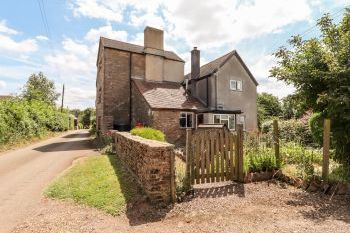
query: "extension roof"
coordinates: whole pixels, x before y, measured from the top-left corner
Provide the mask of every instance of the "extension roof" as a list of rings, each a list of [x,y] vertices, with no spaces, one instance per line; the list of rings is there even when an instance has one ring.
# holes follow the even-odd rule
[[[180,83],[170,82],[153,82],[133,79],[133,81],[139,91],[143,96],[146,101],[152,109],[171,109],[190,110],[194,110],[205,109],[205,106],[201,103],[195,98],[190,96],[186,96],[185,91],[183,87]]]

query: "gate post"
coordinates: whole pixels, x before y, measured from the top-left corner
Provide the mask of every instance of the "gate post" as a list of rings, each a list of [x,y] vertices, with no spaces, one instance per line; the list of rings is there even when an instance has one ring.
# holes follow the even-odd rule
[[[322,173],[322,177],[325,181],[328,177],[329,173],[329,164],[330,150],[329,152],[330,146],[330,128],[331,126],[330,119],[324,119],[323,138],[323,156]]]
[[[281,164],[280,152],[279,137],[278,121],[275,118],[273,121],[273,136],[274,146],[276,162],[278,168],[280,168]]]
[[[239,182],[244,182],[244,169],[243,171],[244,166],[243,149],[243,141],[244,137],[243,132],[243,124],[237,124],[237,142],[236,140],[237,151],[236,156],[237,154],[237,162],[236,166],[237,178]]]
[[[186,155],[186,169],[185,186],[186,190],[189,190],[191,187],[191,180],[193,177],[193,171],[191,171],[192,155],[193,157],[192,150],[192,130],[194,129],[190,128],[187,128],[186,131],[186,147],[185,151]]]

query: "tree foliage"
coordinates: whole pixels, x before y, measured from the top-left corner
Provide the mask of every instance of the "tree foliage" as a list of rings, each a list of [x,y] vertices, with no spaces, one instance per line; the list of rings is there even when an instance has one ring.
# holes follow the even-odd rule
[[[22,92],[23,97],[29,101],[36,100],[45,102],[49,104],[54,105],[59,96],[60,95],[56,92],[54,82],[50,80],[41,72],[37,73],[39,74],[32,74],[29,78],[25,86],[24,85],[23,94]]]
[[[263,122],[272,118],[273,117],[278,117],[281,115],[282,111],[281,105],[277,97],[271,94],[267,93],[260,93],[262,94],[258,94],[257,101],[258,117],[258,121],[259,129]]]
[[[350,12],[348,8],[341,22],[337,24],[333,22],[329,14],[324,15],[318,22],[321,34],[319,38],[315,38],[304,40],[299,35],[292,37],[289,41],[291,48],[282,47],[274,54],[278,61],[276,66],[270,71],[270,76],[274,77],[287,83],[295,86],[300,103],[306,108],[311,109],[315,112],[320,112],[323,117],[329,117],[332,122],[333,144],[336,149],[337,158],[347,163],[350,163],[350,80]]]

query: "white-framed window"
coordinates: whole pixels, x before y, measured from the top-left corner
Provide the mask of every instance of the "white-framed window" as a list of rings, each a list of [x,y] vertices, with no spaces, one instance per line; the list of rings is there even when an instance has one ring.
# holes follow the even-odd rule
[[[237,118],[238,124],[242,124],[243,126],[243,130],[247,129],[246,128],[246,122],[245,124],[246,120],[246,116],[244,115],[238,115],[238,120]]]
[[[230,129],[235,129],[235,115],[225,114],[214,114],[213,116],[213,120],[214,124],[224,124]]]
[[[242,81],[240,80],[230,80],[230,89],[236,91],[242,91]]]
[[[180,113],[179,122],[180,128],[192,128],[193,126],[193,113],[191,112],[182,112]]]

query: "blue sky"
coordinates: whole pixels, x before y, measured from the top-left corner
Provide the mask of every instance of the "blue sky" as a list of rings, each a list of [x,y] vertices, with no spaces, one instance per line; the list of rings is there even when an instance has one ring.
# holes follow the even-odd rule
[[[127,0],[2,0],[0,10],[0,95],[18,93],[30,74],[34,72],[43,71],[50,79],[54,80],[59,90],[64,82],[66,86],[66,106],[73,108],[82,108],[94,105],[96,69],[95,65],[99,35],[143,45],[143,30],[146,25],[165,29],[165,49],[176,51],[186,62],[186,71],[189,70],[190,49],[196,45],[201,51],[201,63],[203,64],[234,49],[238,51],[260,84],[257,91],[273,93],[281,98],[293,92],[293,88],[268,77],[268,71],[275,63],[272,52],[285,43],[290,36],[306,32],[304,38],[314,37],[318,35],[317,27],[309,30],[324,13],[331,13],[337,22],[340,19],[345,7],[350,5],[350,0],[240,0],[203,0],[199,1],[189,0],[151,0],[147,1]],[[44,27],[45,19],[49,27]],[[44,21],[40,10],[41,9],[44,16]]]

